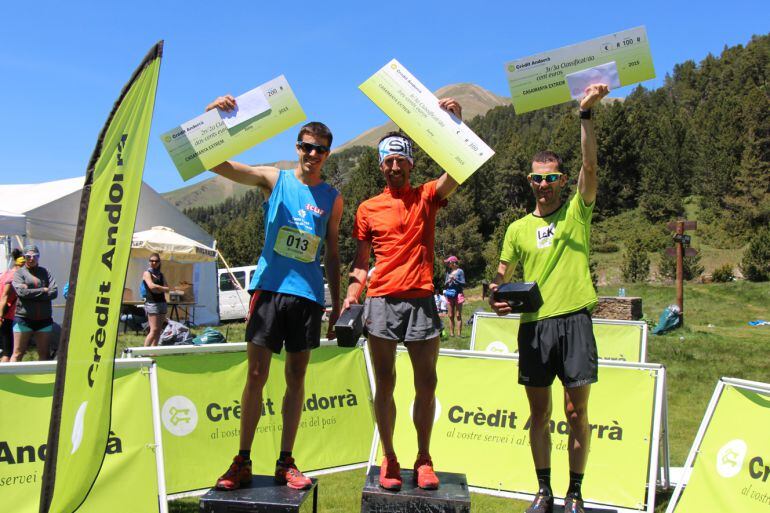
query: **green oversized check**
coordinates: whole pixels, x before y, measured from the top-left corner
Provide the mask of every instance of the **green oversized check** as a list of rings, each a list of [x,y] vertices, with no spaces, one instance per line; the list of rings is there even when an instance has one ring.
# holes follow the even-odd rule
[[[620,85],[623,86],[654,78],[655,74],[645,27],[641,26],[588,41],[511,61],[505,64],[506,71],[512,95],[512,100],[515,110],[519,114],[570,101],[572,97],[567,78],[570,74],[598,67],[605,64],[614,63]]]
[[[394,122],[405,132],[448,173],[461,184],[489,159],[495,152],[458,118],[439,107],[438,99],[403,66],[397,60],[393,59],[358,87]]]
[[[305,120],[306,116],[293,93],[285,77],[282,75],[258,87],[269,105],[269,109],[242,123],[228,128],[219,110],[213,109],[161,135],[163,143],[182,178],[187,180],[268,139]]]

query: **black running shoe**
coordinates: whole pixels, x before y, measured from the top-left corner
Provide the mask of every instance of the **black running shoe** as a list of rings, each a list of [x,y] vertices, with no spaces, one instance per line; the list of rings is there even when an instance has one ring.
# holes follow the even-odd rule
[[[573,497],[567,496],[569,497],[565,497],[564,508],[564,513],[585,513],[583,500]]]
[[[552,513],[553,511],[554,500],[553,496],[548,496],[540,494],[537,494],[534,499],[530,506],[526,509],[525,513]]]

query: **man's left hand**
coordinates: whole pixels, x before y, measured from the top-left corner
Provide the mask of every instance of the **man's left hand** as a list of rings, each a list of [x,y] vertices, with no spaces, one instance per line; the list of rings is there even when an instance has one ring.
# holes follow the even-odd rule
[[[593,84],[585,89],[585,94],[580,103],[580,110],[588,110],[590,109],[609,93],[609,87],[604,84]]]
[[[462,120],[462,108],[460,104],[453,98],[443,98],[439,100],[439,106],[443,109],[449,111],[459,119]]]

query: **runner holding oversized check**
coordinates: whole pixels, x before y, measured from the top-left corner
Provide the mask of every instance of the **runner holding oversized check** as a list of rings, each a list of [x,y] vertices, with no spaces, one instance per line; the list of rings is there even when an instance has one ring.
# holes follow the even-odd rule
[[[231,111],[213,109],[161,135],[162,142],[183,179],[187,180],[272,137],[303,121],[306,117],[284,76],[282,75],[238,97],[236,105]]]
[[[510,61],[505,66],[512,95],[512,101],[517,114],[523,113],[581,98],[589,85],[603,83],[612,89],[654,78],[655,74],[645,27],[642,26],[597,38],[589,41]]]
[[[280,451],[275,468],[275,481],[295,489],[305,489],[312,485],[311,480],[302,474],[295,463],[292,452],[303,408],[305,374],[311,350],[320,346],[321,319],[324,312],[325,296],[320,254],[325,241],[325,266],[332,304],[327,337],[334,338],[333,327],[339,315],[339,290],[340,274],[338,234],[343,205],[340,193],[322,180],[321,170],[330,152],[333,133],[321,122],[310,122],[300,128],[296,143],[298,162],[295,169],[282,170],[269,166],[252,166],[233,161],[218,161],[210,170],[230,180],[259,188],[264,196],[265,240],[258,264],[248,288],[251,296],[246,329],[248,368],[241,404],[239,449],[225,473],[217,480],[216,487],[225,490],[237,489],[252,480],[251,447],[262,410],[263,392],[273,355],[286,348],[285,373],[286,389],[282,405],[283,426]],[[234,127],[247,126],[257,133],[252,138],[260,137],[260,131],[250,119],[276,106],[258,95],[247,94],[237,98],[227,95],[218,98],[206,107],[207,115],[221,119],[218,131],[230,134]],[[280,97],[280,87],[277,83],[272,89]],[[272,129],[286,121],[275,120]]]

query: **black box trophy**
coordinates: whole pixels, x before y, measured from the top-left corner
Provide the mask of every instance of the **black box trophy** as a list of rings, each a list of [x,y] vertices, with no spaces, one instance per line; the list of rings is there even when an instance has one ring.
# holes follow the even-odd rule
[[[470,513],[470,495],[465,474],[441,472],[436,473],[440,480],[440,487],[436,490],[424,490],[418,487],[413,478],[414,471],[410,469],[401,469],[403,483],[401,491],[389,491],[379,486],[379,466],[373,466],[369,471],[363,491],[361,513]]]
[[[543,304],[543,300],[536,282],[521,282],[519,283],[505,283],[500,285],[493,293],[493,299],[497,302],[507,302],[513,313],[523,313],[536,312]]]
[[[318,491],[317,480],[313,479],[313,485],[307,490],[295,490],[284,485],[279,485],[275,483],[273,476],[254,475],[250,483],[238,489],[230,491],[212,489],[200,498],[200,513],[299,513],[302,506],[306,499],[312,495],[312,512],[316,513]]]
[[[339,347],[355,347],[363,331],[363,305],[356,304],[350,305],[349,309],[343,311],[334,327],[337,339],[337,343]]]

